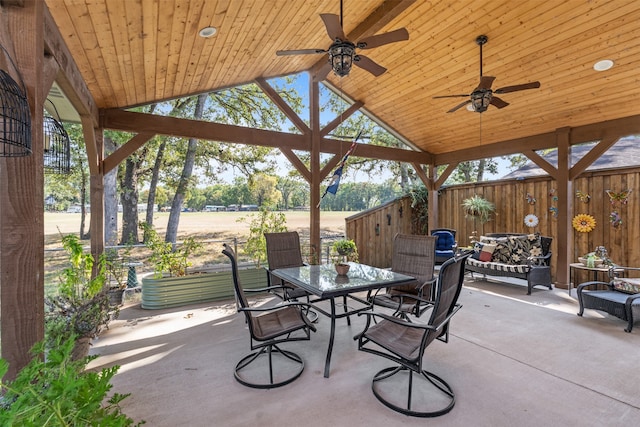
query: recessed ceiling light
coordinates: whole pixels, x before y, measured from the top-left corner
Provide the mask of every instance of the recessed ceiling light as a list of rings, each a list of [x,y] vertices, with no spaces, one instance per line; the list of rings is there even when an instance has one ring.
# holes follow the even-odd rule
[[[611,60],[607,59],[596,62],[593,67],[595,71],[605,71],[610,69],[614,64],[615,63]]]
[[[205,27],[199,31],[199,35],[204,38],[209,38],[213,36],[217,33],[217,31],[216,27]]]

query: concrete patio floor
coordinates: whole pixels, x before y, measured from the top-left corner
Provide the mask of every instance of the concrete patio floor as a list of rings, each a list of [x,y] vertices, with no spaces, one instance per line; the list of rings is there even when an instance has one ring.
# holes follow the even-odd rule
[[[428,425],[433,426],[636,426],[640,416],[640,377],[637,369],[640,353],[640,325],[631,333],[624,332],[625,321],[588,309],[583,318],[576,316],[578,310],[575,289],[570,297],[566,290],[536,288],[529,297],[524,286],[467,279],[460,298],[463,307],[453,319],[449,344],[435,342],[426,350],[426,369],[444,378],[456,392],[456,405],[449,414],[428,420],[408,417],[394,412],[379,403],[370,390],[373,373],[391,364],[388,360],[358,351],[353,337],[363,329],[363,318],[356,316],[348,327],[345,319],[338,320],[330,378],[322,377],[331,322],[322,315],[310,340],[283,345],[305,359],[305,369],[300,378],[287,386],[270,390],[257,390],[242,386],[232,377],[236,361],[249,352],[249,336],[242,315],[236,313],[234,301],[211,303],[165,310],[144,310],[134,303],[123,307],[119,318],[94,343],[92,353],[100,355],[89,367],[96,368],[118,364],[121,368],[113,380],[114,391],[133,394],[121,404],[123,412],[137,420],[146,420],[148,426],[244,426],[251,425],[362,426]]]

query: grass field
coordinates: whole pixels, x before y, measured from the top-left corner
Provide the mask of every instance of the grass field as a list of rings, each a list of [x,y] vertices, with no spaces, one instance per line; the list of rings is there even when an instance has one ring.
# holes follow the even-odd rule
[[[244,238],[249,234],[249,222],[254,212],[181,212],[178,233],[178,241],[190,235],[202,239]],[[73,213],[45,213],[45,241],[47,246],[59,244],[61,234],[79,233],[81,214]],[[321,234],[343,234],[345,230],[345,218],[356,213],[354,212],[321,212]],[[297,231],[303,236],[309,236],[310,213],[302,211],[289,211],[285,212],[287,228],[291,231]],[[154,228],[163,236],[165,232],[170,213],[166,212],[154,214]],[[89,228],[89,215],[86,219],[85,231]],[[121,226],[122,220],[120,216],[117,223]],[[247,221],[238,221],[243,217]]]
[[[197,241],[204,242],[202,249],[190,257],[194,267],[209,266],[225,261],[220,252],[223,242],[231,243],[236,238],[240,247],[238,255],[240,261],[250,261],[241,249],[249,234],[249,223],[255,212],[181,212],[178,234],[178,242],[192,235]],[[61,250],[61,235],[78,234],[80,225],[80,213],[45,213],[45,287],[47,293],[54,293],[60,270],[66,266],[67,255]],[[298,231],[301,236],[304,257],[308,254],[308,241],[310,212],[292,211],[285,212],[287,228],[291,231]],[[321,217],[321,236],[343,235],[345,231],[345,218],[356,212],[322,212]],[[150,253],[143,247],[134,247],[129,255],[132,260],[144,262],[137,272],[143,274],[151,271],[153,267],[146,260]],[[162,237],[165,233],[170,213],[156,213],[154,217],[154,227]],[[89,217],[86,217],[85,232],[88,228]],[[84,245],[88,247],[90,242],[84,241]],[[118,223],[122,222],[119,216]]]

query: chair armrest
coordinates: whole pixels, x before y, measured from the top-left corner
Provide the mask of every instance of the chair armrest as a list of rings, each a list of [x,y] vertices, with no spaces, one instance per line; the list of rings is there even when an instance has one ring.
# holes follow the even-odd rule
[[[597,286],[602,286],[604,285],[610,287],[608,288],[612,288],[612,286],[609,282],[595,281],[591,281],[589,282],[585,282],[578,285],[577,290],[578,295],[580,295],[584,289],[593,288]]]
[[[437,325],[424,324],[408,322],[406,320],[379,312],[364,311],[358,313],[358,316],[364,315],[368,316],[364,330],[359,334],[354,337],[354,341],[358,339],[367,332],[371,324],[371,320],[377,317],[402,326],[407,328],[420,329],[424,330],[425,332],[431,330],[436,331],[445,326],[463,305],[457,303],[450,314]]]

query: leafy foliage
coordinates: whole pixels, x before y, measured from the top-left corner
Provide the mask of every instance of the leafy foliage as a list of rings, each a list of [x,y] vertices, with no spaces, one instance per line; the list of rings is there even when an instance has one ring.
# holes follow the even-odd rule
[[[143,231],[145,244],[151,251],[151,255],[148,260],[154,265],[154,278],[161,278],[165,272],[171,277],[178,276],[178,277],[186,275],[188,267],[192,265],[188,257],[203,246],[192,237],[185,239],[181,245],[175,246],[170,242],[165,242],[151,226],[145,222],[141,222],[139,226]]]
[[[345,261],[357,262],[359,258],[356,244],[353,240],[349,239],[339,239],[334,242],[332,246],[333,251],[332,258],[335,264],[339,264]]]
[[[106,291],[106,260],[104,256],[100,257],[96,264],[92,255],[85,252],[78,237],[74,235],[65,235],[62,240],[63,247],[69,256],[69,266],[62,270],[57,295],[45,298],[45,317],[46,337],[48,346],[53,345],[58,339],[74,334],[80,337],[92,337],[98,334],[103,326],[107,325],[111,317],[108,297]]]
[[[422,185],[423,186],[417,186],[410,189],[409,194],[412,200],[411,206],[413,211],[411,216],[413,232],[419,234],[427,234],[429,225],[428,222],[428,191],[426,187]]]
[[[86,364],[96,356],[89,357],[79,360],[73,360],[71,356],[76,336],[72,334],[57,342],[47,353],[45,358],[45,345],[41,342],[36,344],[32,350],[33,358],[18,374],[14,381],[7,383],[0,381],[0,388],[4,395],[0,399],[0,425],[7,426],[69,427],[74,426],[133,426],[135,421],[123,414],[119,405],[130,394],[115,394],[105,401],[107,394],[112,388],[110,382],[120,367],[115,366],[95,372],[85,370]],[[8,364],[4,359],[0,359],[0,380],[8,371]]]
[[[280,212],[273,212],[264,207],[261,207],[259,213],[254,215],[250,215],[249,218],[242,217],[237,219],[237,222],[248,222],[250,233],[245,246],[245,253],[254,259],[258,267],[266,261],[266,241],[264,237],[264,233],[273,232],[283,232],[287,231],[286,220],[284,213]]]

